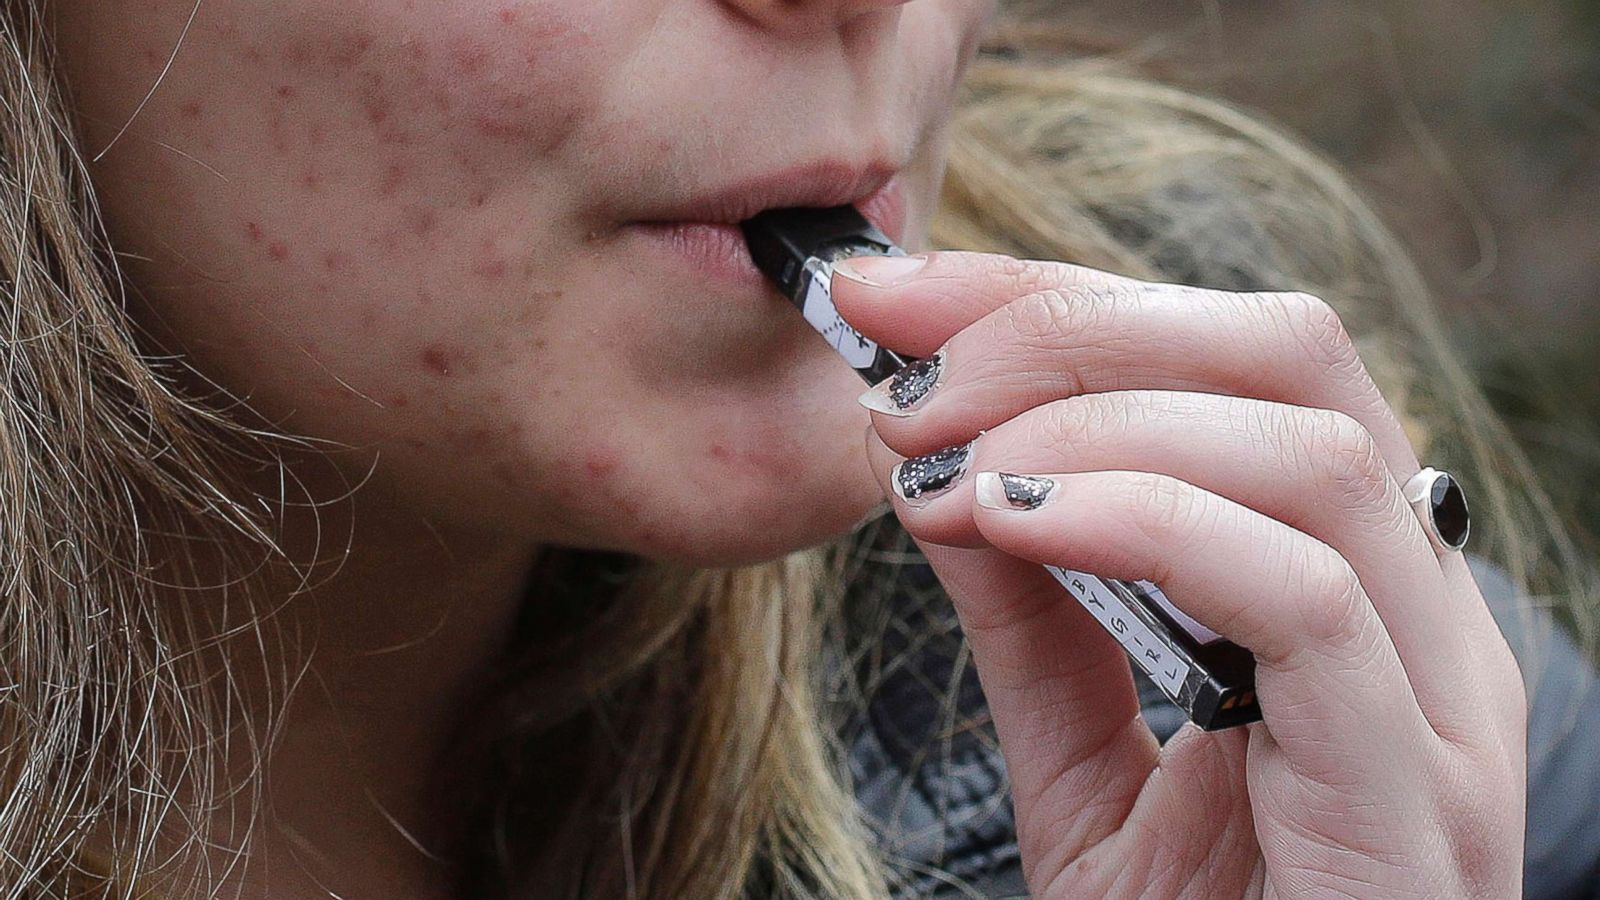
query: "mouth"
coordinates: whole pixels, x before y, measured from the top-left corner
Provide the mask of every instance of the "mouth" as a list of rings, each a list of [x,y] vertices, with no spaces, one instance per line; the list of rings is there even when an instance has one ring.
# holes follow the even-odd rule
[[[885,165],[859,167],[836,161],[823,161],[725,187],[627,223],[625,229],[637,233],[651,244],[693,268],[699,276],[758,286],[768,286],[750,255],[739,222],[765,210],[774,208],[855,205],[865,218],[898,243],[903,241],[907,215],[903,180],[893,167]]]

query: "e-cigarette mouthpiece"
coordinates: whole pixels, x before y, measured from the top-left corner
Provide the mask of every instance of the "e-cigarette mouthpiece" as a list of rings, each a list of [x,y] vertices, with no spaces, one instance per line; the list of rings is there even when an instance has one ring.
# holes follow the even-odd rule
[[[830,208],[798,208],[767,210],[740,224],[757,267],[800,309],[806,320],[825,337],[868,384],[875,384],[916,359],[895,353],[860,334],[836,312],[831,297],[832,264],[838,259],[858,255],[907,255],[855,208],[848,205]]]

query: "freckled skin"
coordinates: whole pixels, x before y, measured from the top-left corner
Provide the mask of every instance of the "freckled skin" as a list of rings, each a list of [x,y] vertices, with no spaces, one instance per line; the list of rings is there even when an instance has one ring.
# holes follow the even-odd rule
[[[112,230],[141,289],[140,323],[284,428],[380,451],[378,478],[397,501],[439,523],[716,565],[770,558],[845,529],[881,497],[862,447],[861,381],[776,295],[706,278],[619,224],[709,189],[830,155],[860,162],[879,156],[906,166],[909,247],[919,247],[938,187],[949,102],[990,0],[918,0],[779,36],[718,0],[531,0],[485,3],[418,3],[407,0],[206,0],[168,74],[126,134],[92,171]],[[105,147],[154,83],[193,7],[192,0],[64,0],[51,6],[89,157]],[[349,457],[352,481],[366,475],[367,460]]]

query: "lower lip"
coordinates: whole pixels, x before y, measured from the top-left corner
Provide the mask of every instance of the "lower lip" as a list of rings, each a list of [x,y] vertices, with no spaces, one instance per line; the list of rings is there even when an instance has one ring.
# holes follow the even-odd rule
[[[687,261],[700,275],[720,280],[764,287],[768,282],[752,261],[740,225],[732,223],[680,222],[632,222],[628,227],[677,258]],[[856,205],[865,217],[898,244],[902,241],[907,218],[903,194],[897,176]]]

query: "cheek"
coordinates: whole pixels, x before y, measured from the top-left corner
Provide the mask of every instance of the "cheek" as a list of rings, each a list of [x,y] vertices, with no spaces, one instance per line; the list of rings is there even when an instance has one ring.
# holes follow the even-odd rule
[[[189,0],[168,0],[131,10],[119,3],[68,4],[62,11],[63,54],[91,154],[108,145],[157,80],[160,85],[93,173],[109,220],[123,248],[145,260],[133,267],[144,293],[176,340],[229,375],[228,381],[268,406],[315,411],[308,400],[357,393],[399,400],[395,387],[464,385],[492,363],[497,337],[528,328],[558,294],[532,287],[563,252],[561,213],[571,192],[565,155],[600,92],[609,61],[591,8],[577,3],[426,4],[292,2],[269,4],[208,0],[185,34]]]
[[[138,287],[142,322],[223,386],[287,429],[382,450],[389,477],[406,479],[435,501],[493,509],[510,487],[537,490],[523,477],[568,450],[544,434],[533,409],[581,400],[562,380],[585,361],[549,352],[561,331],[583,326],[583,306],[562,281],[562,262],[577,250],[572,210],[589,122],[629,37],[625,24],[596,5],[575,2],[453,3],[206,0],[173,58],[192,4],[187,0],[79,3],[62,6],[63,62],[75,91],[89,157],[108,145],[159,78],[159,87],[93,173],[106,215]],[[451,487],[473,484],[481,493],[453,499]]]
[[[249,25],[222,30],[233,56],[257,70],[249,79],[264,92],[272,148],[285,154],[296,149],[292,126],[284,112],[322,124],[299,135],[314,145],[328,133],[354,124],[359,137],[380,148],[421,148],[446,146],[457,165],[482,167],[503,157],[524,161],[550,156],[571,137],[585,109],[595,102],[608,59],[597,25],[578,13],[583,7],[569,3],[524,3],[501,5],[415,5],[371,15],[364,24],[351,25],[352,11],[346,5],[320,4],[313,15],[263,19],[258,13]],[[405,167],[386,166],[386,185],[394,189],[406,180]],[[302,100],[298,111],[273,101]]]

